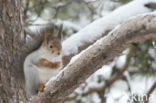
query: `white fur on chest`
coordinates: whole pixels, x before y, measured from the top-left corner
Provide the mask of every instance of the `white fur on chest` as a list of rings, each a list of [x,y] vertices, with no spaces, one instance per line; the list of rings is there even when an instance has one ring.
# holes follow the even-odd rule
[[[49,61],[54,63],[59,61],[62,62],[61,55],[57,56],[54,56],[56,57],[50,55],[48,52],[43,49],[39,49],[41,50],[36,51],[28,56],[28,63],[26,64],[30,65],[29,64],[33,65],[35,71],[37,72],[39,80],[41,81],[39,82],[44,82],[44,83],[48,81],[49,79],[57,74],[62,66],[62,63],[59,69],[55,69],[54,67],[54,69],[50,68],[40,68],[33,64],[32,62],[34,62],[34,63],[39,61],[39,59],[43,59],[43,58],[48,60]]]
[[[42,83],[43,82],[47,82],[49,79],[57,74],[59,70],[62,66],[61,65],[59,69],[55,69],[54,67],[54,69],[50,68],[46,69],[48,68],[38,68],[39,77]],[[54,57],[50,55],[48,55],[47,51],[42,50],[40,51],[41,55],[39,58],[40,59],[41,58],[45,58],[50,61],[54,63],[59,61],[62,62],[61,59],[61,55],[56,57]]]

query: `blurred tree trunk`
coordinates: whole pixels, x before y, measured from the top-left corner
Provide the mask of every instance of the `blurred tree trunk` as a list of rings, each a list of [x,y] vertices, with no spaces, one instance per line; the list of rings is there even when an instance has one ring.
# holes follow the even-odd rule
[[[19,60],[24,57],[18,52],[22,46],[24,42],[23,24],[21,8],[21,0],[0,0],[0,103],[18,103],[21,101],[27,102],[26,101],[25,94],[23,89],[21,83],[18,82],[20,81],[24,81],[23,77],[22,68],[22,62]]]

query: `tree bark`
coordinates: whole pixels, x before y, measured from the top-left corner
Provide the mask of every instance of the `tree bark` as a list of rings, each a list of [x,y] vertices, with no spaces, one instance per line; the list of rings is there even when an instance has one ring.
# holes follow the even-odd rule
[[[21,4],[21,0],[0,0],[0,103],[16,103],[20,101],[24,101],[26,100],[23,89],[21,83],[18,82],[23,81],[22,66],[22,61],[20,61],[23,57],[21,52],[18,52],[22,46],[24,42],[23,23],[22,19]]]
[[[66,96],[67,96],[71,93],[93,73],[105,64],[112,60],[113,58],[117,56],[125,49],[131,44],[140,42],[149,39],[156,40],[156,15],[150,14],[149,15],[136,17],[122,24],[121,25],[106,36],[100,40],[95,43],[85,51],[81,53],[59,73],[54,80],[50,81],[44,91],[45,92],[40,93],[34,98],[33,99],[31,103],[45,103],[43,102],[50,103],[60,103],[65,100]]]

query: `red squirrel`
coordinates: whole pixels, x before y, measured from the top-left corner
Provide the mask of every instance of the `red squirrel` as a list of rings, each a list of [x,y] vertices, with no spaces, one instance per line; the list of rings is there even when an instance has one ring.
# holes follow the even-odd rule
[[[43,33],[44,36],[43,41],[40,47],[36,50],[29,54],[26,58],[24,62],[24,66],[25,84],[26,93],[30,96],[34,95],[38,93],[38,91],[43,91],[44,86],[45,88],[45,83],[52,77],[56,75],[62,66],[62,62],[61,51],[62,47],[61,43],[62,33],[62,24],[59,30],[57,35],[54,35],[54,28],[51,24],[50,26],[45,27],[41,33]]]

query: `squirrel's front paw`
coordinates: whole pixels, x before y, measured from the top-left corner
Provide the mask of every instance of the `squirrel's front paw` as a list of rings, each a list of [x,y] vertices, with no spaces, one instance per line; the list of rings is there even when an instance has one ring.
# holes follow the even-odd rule
[[[40,83],[40,84],[37,89],[37,92],[43,92],[45,85],[45,83]]]
[[[56,62],[56,69],[60,68],[61,64],[61,62]]]

